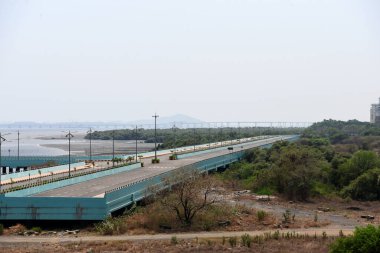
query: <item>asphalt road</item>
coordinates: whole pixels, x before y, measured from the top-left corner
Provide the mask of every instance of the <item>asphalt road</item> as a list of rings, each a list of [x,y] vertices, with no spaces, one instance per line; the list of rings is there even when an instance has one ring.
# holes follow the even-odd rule
[[[145,167],[129,171],[116,174],[95,179],[80,183],[59,188],[43,192],[32,196],[57,197],[102,197],[105,192],[124,185],[150,177],[188,165],[192,164],[199,161],[231,153],[226,147],[225,149],[178,160],[169,160],[169,155],[164,155],[160,157],[160,164],[152,164],[146,160],[144,161]],[[279,136],[253,142],[254,143],[247,143],[241,144],[241,148],[234,151],[246,150],[255,147],[275,142],[288,137],[283,136]]]

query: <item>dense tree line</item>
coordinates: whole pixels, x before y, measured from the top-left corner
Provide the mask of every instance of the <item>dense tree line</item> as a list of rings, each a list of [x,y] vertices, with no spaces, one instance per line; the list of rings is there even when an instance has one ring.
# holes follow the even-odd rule
[[[157,142],[161,144],[157,148],[162,149],[192,145],[205,144],[211,142],[226,141],[234,139],[244,138],[261,135],[297,134],[301,134],[304,129],[300,128],[280,128],[258,127],[245,127],[239,128],[225,127],[223,128],[190,128],[184,129],[180,128],[164,129],[157,129]],[[148,143],[153,143],[155,140],[155,136],[154,129],[139,129],[136,131],[132,129],[124,129],[120,130],[96,131],[92,133],[92,138],[100,140],[111,140],[114,135],[115,140],[134,140],[136,139],[143,140]],[[89,139],[91,135],[87,134],[84,138]]]
[[[352,152],[340,152],[339,145],[352,145],[343,143],[353,136],[348,136],[338,141],[336,133],[343,133],[353,125],[352,129],[357,127],[362,128],[357,134],[361,137],[366,134],[368,129],[372,129],[372,134],[376,131],[376,127],[355,121],[345,122],[338,122],[327,121],[323,123],[314,125],[306,131],[302,138],[296,143],[283,142],[277,143],[268,149],[255,149],[247,152],[243,161],[234,165],[221,176],[233,185],[238,185],[249,188],[258,193],[265,194],[280,193],[291,199],[305,200],[312,195],[322,195],[337,194],[341,196],[361,200],[380,200],[380,159],[378,153],[370,149],[356,149]],[[330,125],[326,133],[321,126],[325,124]],[[378,135],[370,138],[379,139]]]

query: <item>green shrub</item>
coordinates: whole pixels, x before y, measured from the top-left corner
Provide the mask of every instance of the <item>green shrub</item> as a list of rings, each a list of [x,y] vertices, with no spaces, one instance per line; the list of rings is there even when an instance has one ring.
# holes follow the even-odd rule
[[[380,200],[380,168],[376,168],[367,171],[361,175],[353,181],[346,187],[342,191],[342,195],[345,197],[350,197],[357,200]]]
[[[0,224],[0,235],[2,235],[4,231],[4,227],[3,224]]]
[[[160,159],[159,158],[155,159],[156,158],[152,159],[152,163],[155,164],[156,164],[160,163]]]
[[[32,227],[31,230],[37,233],[41,233],[42,231],[41,227]]]
[[[255,191],[256,194],[263,195],[273,195],[274,191],[274,190],[269,187],[263,187]]]
[[[236,247],[237,243],[237,238],[235,237],[230,237],[229,239],[229,243],[231,247]]]
[[[172,236],[171,239],[171,244],[175,245],[178,244],[178,240],[176,236]]]
[[[127,227],[126,224],[122,218],[116,218],[110,217],[105,220],[97,224],[95,224],[95,228],[97,232],[103,235],[109,235],[122,234],[126,232],[127,231]]]
[[[257,211],[257,217],[259,221],[263,221],[267,215],[268,214],[264,211],[261,210]]]
[[[371,253],[380,252],[380,226],[376,227],[370,225],[366,226],[368,227],[356,228],[353,235],[354,236],[344,237],[338,238],[330,247],[330,253],[344,253],[348,252],[363,253]]]
[[[249,234],[245,234],[241,236],[242,247],[243,246],[245,246],[249,248],[251,247],[252,239],[252,238]]]

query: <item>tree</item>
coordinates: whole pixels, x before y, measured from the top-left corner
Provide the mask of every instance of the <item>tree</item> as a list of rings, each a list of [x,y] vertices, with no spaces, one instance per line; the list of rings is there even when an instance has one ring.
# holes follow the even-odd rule
[[[353,199],[362,200],[380,200],[380,169],[376,168],[367,171],[361,175],[351,182],[348,186],[343,189],[343,196],[349,196]]]
[[[306,200],[309,196],[314,182],[317,177],[321,175],[322,169],[328,165],[321,155],[316,149],[293,145],[281,149],[280,156],[275,168],[272,170],[272,178],[271,180],[279,193],[284,193],[288,199],[293,199]]]
[[[376,168],[379,164],[379,160],[378,156],[375,152],[371,151],[358,151],[345,163],[340,167],[339,172],[339,173],[341,177],[340,182],[341,186],[343,186],[347,185],[353,180],[365,172],[371,169]]]
[[[164,179],[164,183],[168,190],[165,194],[161,201],[164,207],[168,208],[169,210],[174,211],[179,221],[181,222],[186,226],[191,226],[193,220],[200,212],[218,201],[218,197],[214,194],[216,185],[215,181],[201,174],[198,170],[190,168],[177,169],[171,176]]]

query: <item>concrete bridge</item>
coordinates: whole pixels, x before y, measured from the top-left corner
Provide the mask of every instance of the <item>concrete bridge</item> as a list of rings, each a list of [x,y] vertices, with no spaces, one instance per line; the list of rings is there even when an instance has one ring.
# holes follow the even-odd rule
[[[145,160],[145,166],[141,168],[141,163],[134,164],[58,181],[7,193],[0,195],[0,220],[102,220],[116,211],[144,198],[149,194],[148,188],[152,186],[159,189],[164,187],[163,180],[176,170],[180,168],[194,168],[204,172],[215,170],[224,167],[241,159],[245,151],[257,147],[268,147],[275,142],[283,140],[294,140],[299,136],[267,136],[263,137],[248,138],[245,143],[235,142],[229,143],[230,145],[179,154],[177,160],[169,160],[170,151],[160,153],[160,164],[151,164]]]

